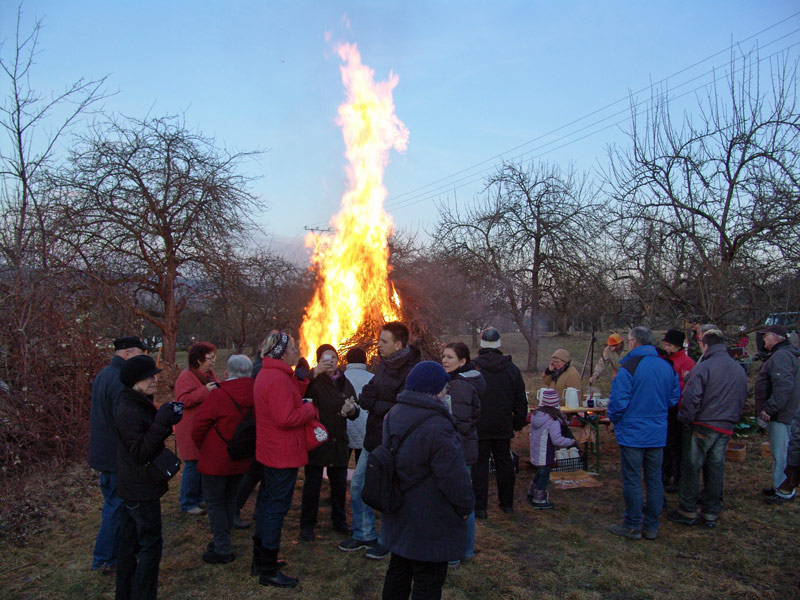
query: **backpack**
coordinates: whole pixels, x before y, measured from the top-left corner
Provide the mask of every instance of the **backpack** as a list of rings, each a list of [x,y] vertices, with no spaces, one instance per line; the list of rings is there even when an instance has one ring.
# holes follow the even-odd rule
[[[238,424],[231,439],[227,440],[219,431],[215,422],[213,426],[218,435],[227,444],[227,452],[232,460],[239,460],[251,458],[255,457],[256,433],[256,425],[252,408],[245,414],[239,405],[230,394],[221,387],[217,387],[221,390],[226,393],[233,403],[239,413],[242,417],[242,421]]]
[[[369,453],[366,468],[364,485],[361,492],[361,500],[371,507],[385,514],[392,514],[398,511],[403,505],[403,495],[421,484],[427,476],[405,489],[401,489],[396,471],[396,454],[401,444],[415,428],[430,417],[426,415],[410,426],[397,442],[395,435],[391,437],[388,444],[382,444]],[[387,431],[389,416],[387,414]]]

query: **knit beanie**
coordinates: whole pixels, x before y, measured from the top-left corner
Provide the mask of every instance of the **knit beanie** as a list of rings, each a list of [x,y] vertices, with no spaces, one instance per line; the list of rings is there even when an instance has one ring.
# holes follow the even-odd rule
[[[683,345],[685,340],[685,335],[682,331],[671,329],[666,332],[662,341],[673,345],[680,348],[684,346]]]
[[[414,366],[406,378],[406,390],[414,391],[432,395],[437,395],[442,391],[451,378],[439,363],[431,361],[423,361]]]
[[[562,360],[563,362],[567,363],[571,361],[571,357],[568,351],[564,349],[558,349],[553,353],[551,358],[558,359]]]
[[[481,348],[499,348],[501,345],[501,336],[499,331],[494,328],[488,328],[483,330],[480,337],[480,344]]]
[[[152,358],[146,355],[137,355],[125,361],[120,370],[120,380],[126,387],[132,387],[138,382],[147,379],[163,370],[158,368]]]
[[[559,398],[557,391],[551,388],[546,388],[542,393],[540,402],[540,406],[544,406],[559,407],[560,403]]]
[[[318,364],[321,359],[323,354],[327,351],[331,351],[338,356],[338,353],[335,347],[330,344],[321,344],[316,350],[316,359]]]

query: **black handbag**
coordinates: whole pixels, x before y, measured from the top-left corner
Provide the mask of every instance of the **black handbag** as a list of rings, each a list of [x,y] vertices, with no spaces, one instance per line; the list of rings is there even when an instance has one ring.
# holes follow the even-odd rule
[[[176,475],[179,470],[182,463],[175,453],[164,447],[157,457],[150,462],[146,464],[150,472],[154,477],[158,481],[166,482]]]

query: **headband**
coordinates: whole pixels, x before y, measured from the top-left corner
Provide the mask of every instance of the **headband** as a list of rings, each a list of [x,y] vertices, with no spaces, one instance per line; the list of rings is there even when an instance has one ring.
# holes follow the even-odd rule
[[[288,347],[289,337],[287,334],[281,332],[278,340],[275,345],[266,353],[267,357],[275,359],[280,359],[283,355]]]

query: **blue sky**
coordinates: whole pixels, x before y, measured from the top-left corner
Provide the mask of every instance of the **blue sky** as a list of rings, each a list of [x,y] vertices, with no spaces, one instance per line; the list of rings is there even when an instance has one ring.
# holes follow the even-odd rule
[[[344,144],[334,118],[344,95],[339,72],[339,60],[324,37],[357,43],[363,60],[382,81],[392,70],[400,78],[394,94],[396,113],[410,131],[408,151],[392,154],[386,174],[387,208],[400,227],[421,233],[435,221],[437,200],[471,201],[480,193],[482,177],[498,165],[498,157],[530,156],[591,170],[604,163],[608,144],[626,142],[619,125],[582,139],[575,129],[628,108],[628,95],[721,51],[718,56],[679,75],[668,83],[674,89],[690,89],[711,78],[702,73],[727,67],[730,45],[773,25],[771,29],[741,44],[744,50],[760,45],[763,55],[785,48],[796,58],[800,44],[800,9],[796,1],[610,2],[466,1],[286,2],[26,0],[23,27],[38,16],[44,23],[32,84],[41,91],[57,90],[76,78],[108,76],[108,89],[119,92],[105,101],[105,110],[135,116],[185,113],[187,123],[230,149],[266,151],[246,166],[246,173],[259,177],[252,188],[264,210],[256,219],[269,234],[273,250],[299,247],[307,226],[324,226],[337,209],[344,189]],[[17,5],[11,0],[0,3],[0,39],[5,41],[4,56],[12,44]],[[541,136],[616,101],[621,102],[556,134]],[[566,134],[566,139],[534,152],[535,147]],[[701,78],[684,88],[677,87],[696,75]],[[480,162],[480,167],[452,176]],[[510,149],[540,139],[516,151]],[[636,96],[646,101],[649,91]]]

